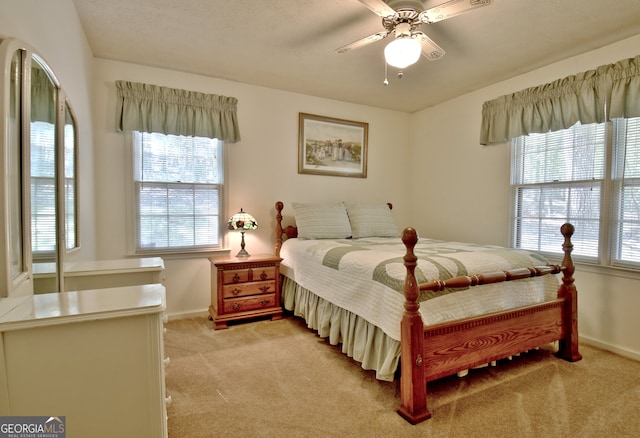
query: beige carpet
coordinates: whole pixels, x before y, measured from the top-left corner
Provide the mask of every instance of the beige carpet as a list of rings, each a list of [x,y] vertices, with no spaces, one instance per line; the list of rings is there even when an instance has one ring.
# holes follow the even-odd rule
[[[474,370],[465,378],[449,377],[428,384],[428,402],[433,418],[413,427],[395,412],[399,402],[398,382],[378,382],[371,371],[362,370],[358,364],[321,339],[298,318],[287,317],[279,321],[262,320],[230,325],[228,330],[213,331],[211,322],[203,317],[169,321],[165,338],[165,351],[172,361],[166,370],[166,388],[173,401],[168,409],[169,437],[174,438],[217,437],[463,437],[640,437],[640,363],[588,346],[581,346],[582,361],[572,364],[556,358],[550,352],[542,349],[524,354],[509,361],[500,361],[498,366]]]

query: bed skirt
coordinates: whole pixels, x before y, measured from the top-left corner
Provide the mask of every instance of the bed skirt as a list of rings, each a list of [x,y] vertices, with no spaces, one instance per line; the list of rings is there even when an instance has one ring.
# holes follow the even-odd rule
[[[335,305],[319,297],[312,292],[300,286],[288,277],[282,276],[281,281],[281,294],[284,308],[295,315],[304,319],[308,327],[316,331],[320,337],[328,339],[330,345],[341,345],[342,352],[360,363],[363,369],[375,371],[377,380],[393,381],[399,364],[401,347],[400,342],[388,336],[380,329],[359,316]]]

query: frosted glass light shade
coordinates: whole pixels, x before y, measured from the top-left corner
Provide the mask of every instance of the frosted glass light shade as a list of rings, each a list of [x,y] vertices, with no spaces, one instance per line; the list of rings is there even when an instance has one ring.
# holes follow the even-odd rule
[[[421,46],[418,41],[410,37],[400,37],[397,38],[386,46],[384,52],[387,64],[400,69],[408,67],[418,61],[421,53]]]

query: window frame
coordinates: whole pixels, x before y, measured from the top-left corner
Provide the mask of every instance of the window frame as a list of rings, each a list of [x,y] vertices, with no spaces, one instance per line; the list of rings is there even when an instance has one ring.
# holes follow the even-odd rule
[[[222,181],[218,186],[219,202],[219,219],[218,226],[219,244],[214,246],[193,246],[153,248],[138,248],[139,232],[138,213],[138,195],[135,178],[135,158],[136,136],[140,135],[140,131],[127,131],[125,145],[126,152],[125,169],[127,216],[126,238],[127,242],[127,253],[131,256],[159,256],[175,258],[184,258],[199,257],[203,255],[215,255],[228,252],[225,229],[227,206],[226,202],[227,196],[227,156],[225,149],[225,142],[218,140],[222,143],[220,148]],[[182,184],[178,182],[166,184]],[[189,185],[194,183],[183,183]]]
[[[616,200],[619,199],[621,183],[616,181],[616,172],[620,171],[616,166],[616,159],[620,163],[618,155],[626,144],[617,144],[615,140],[618,136],[619,122],[627,119],[615,119],[604,123],[604,173],[601,179],[594,180],[601,188],[601,195],[599,211],[599,234],[597,256],[593,258],[573,254],[574,261],[599,269],[612,269],[631,272],[634,277],[640,273],[640,262],[621,260],[616,260],[616,254],[618,242],[616,234],[620,231],[617,226],[619,211],[619,206]],[[585,183],[585,181],[526,183],[516,183],[515,174],[518,163],[517,143],[521,137],[511,139],[510,146],[510,195],[509,218],[510,227],[509,240],[511,246],[517,249],[518,235],[518,192],[521,187],[544,186],[560,187],[568,185],[575,187]],[[536,252],[543,254],[553,260],[561,258],[561,252],[550,252],[537,250]],[[636,178],[636,186],[640,186],[640,178]],[[638,124],[640,124],[640,118],[636,118]]]

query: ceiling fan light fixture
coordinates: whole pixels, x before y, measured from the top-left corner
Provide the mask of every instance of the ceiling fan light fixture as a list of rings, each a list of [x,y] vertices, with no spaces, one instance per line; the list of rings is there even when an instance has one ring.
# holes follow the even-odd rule
[[[417,40],[408,36],[403,36],[395,39],[386,46],[384,52],[386,62],[391,66],[402,69],[407,67],[417,62],[421,53],[421,45]]]

